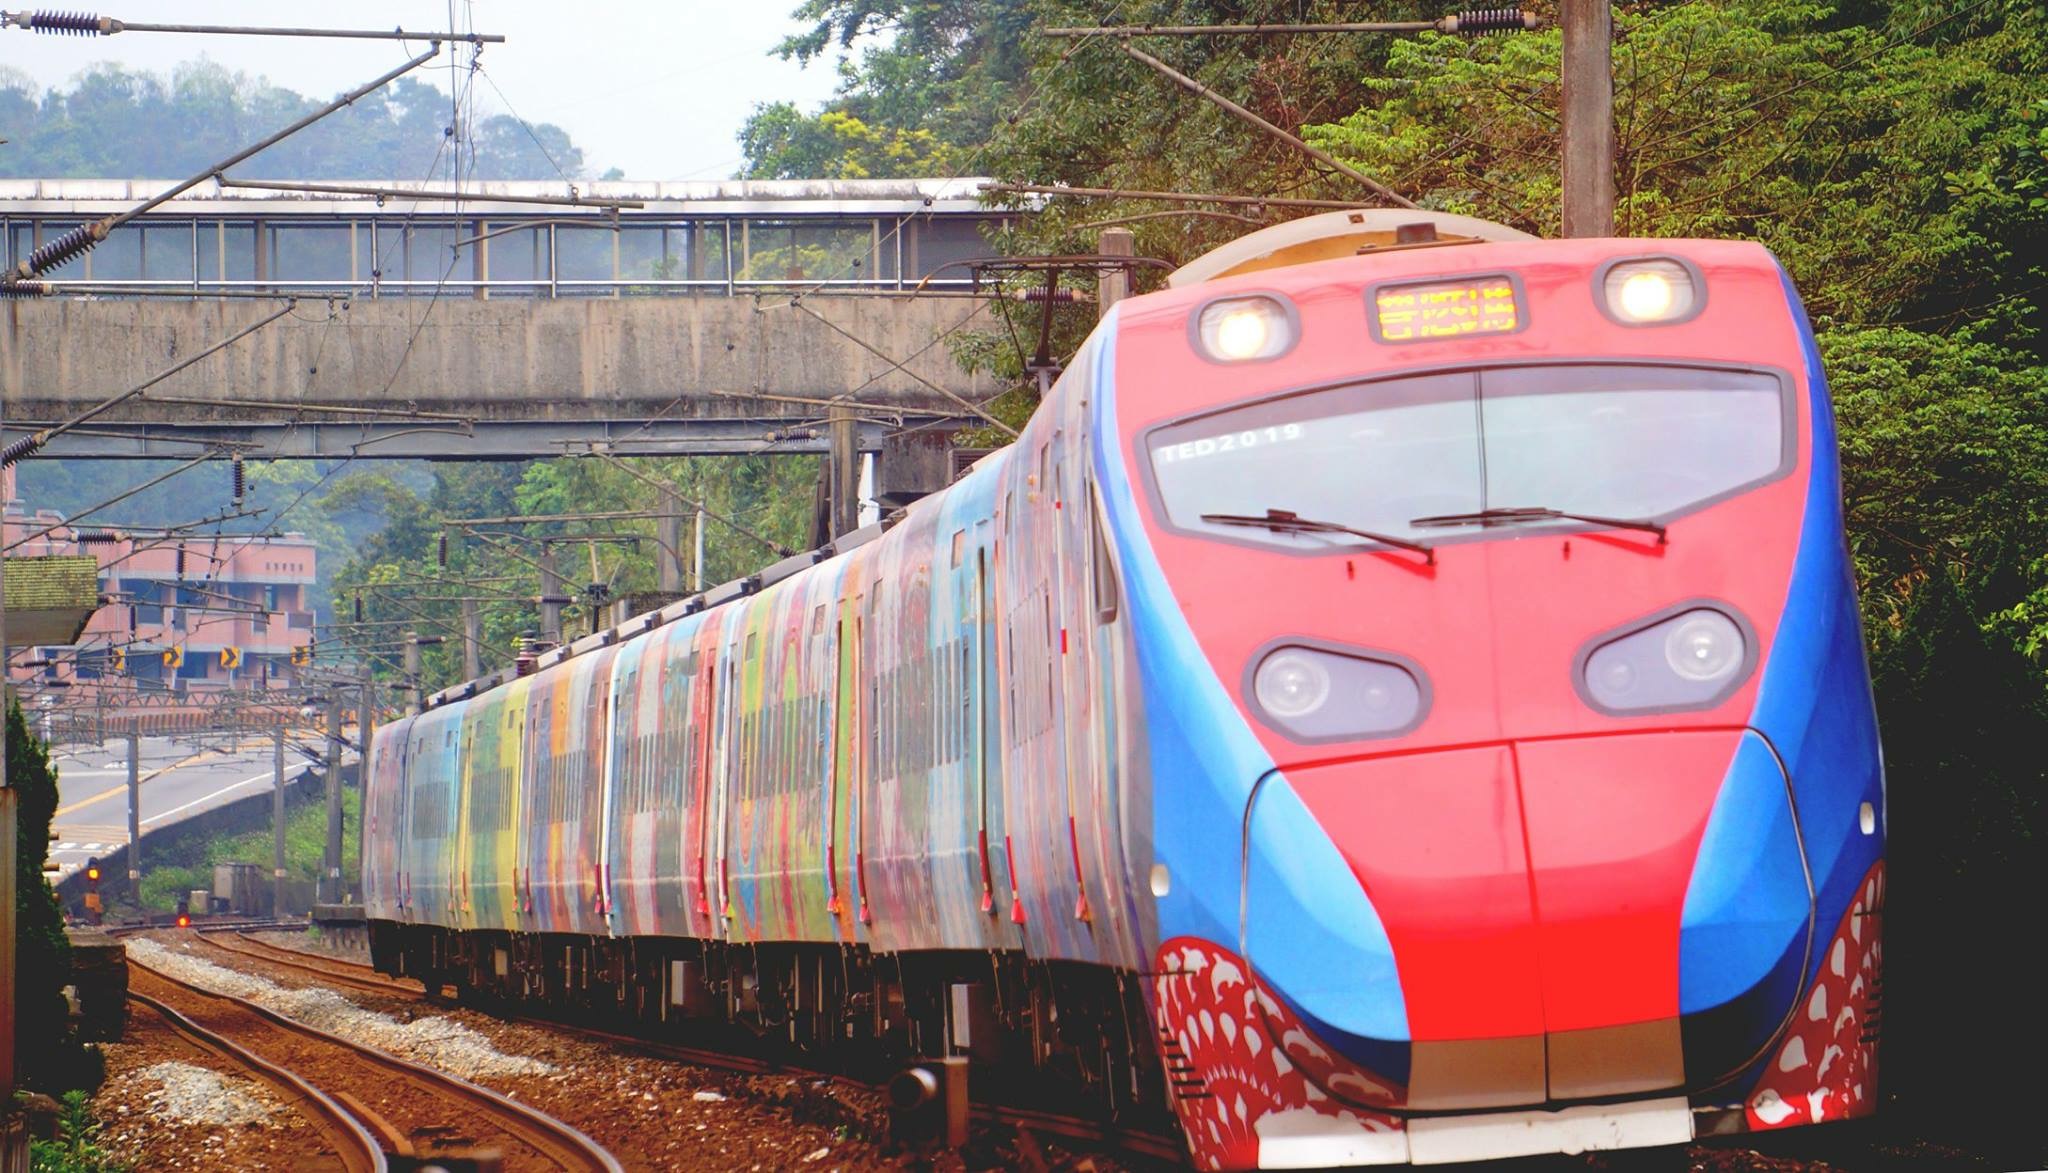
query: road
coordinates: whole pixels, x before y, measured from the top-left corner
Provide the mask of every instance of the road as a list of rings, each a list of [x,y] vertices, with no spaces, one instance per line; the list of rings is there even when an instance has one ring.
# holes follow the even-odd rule
[[[233,748],[198,747],[185,739],[146,737],[139,740],[141,826],[145,833],[241,798],[267,792],[273,784],[273,762],[270,738],[250,739]],[[127,843],[127,741],[121,738],[98,745],[67,745],[52,754],[52,764],[58,771],[59,799],[50,858],[60,869],[53,882],[83,867],[88,858],[105,855]],[[296,778],[312,764],[307,757],[288,744],[285,765],[287,779]]]

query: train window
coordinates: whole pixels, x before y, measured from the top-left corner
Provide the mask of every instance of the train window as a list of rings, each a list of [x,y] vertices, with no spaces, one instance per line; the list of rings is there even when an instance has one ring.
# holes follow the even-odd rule
[[[966,542],[966,532],[964,528],[953,533],[951,543],[951,566],[956,569],[961,566]]]
[[[1118,616],[1119,586],[1103,520],[1103,512],[1098,495],[1091,485],[1089,516],[1092,537],[1090,567],[1096,615],[1099,623],[1114,623]]]
[[[1598,364],[1560,365],[1439,373],[1352,384],[1253,403],[1154,429],[1145,437],[1155,489],[1175,527],[1235,540],[1311,551],[1357,544],[1353,537],[1276,531],[1203,522],[1204,514],[1263,514],[1270,508],[1403,538],[1442,538],[1465,531],[1413,524],[1417,519],[1496,508],[1536,508],[1612,517],[1669,518],[1771,480],[1789,470],[1795,448],[1789,379],[1753,369]]]

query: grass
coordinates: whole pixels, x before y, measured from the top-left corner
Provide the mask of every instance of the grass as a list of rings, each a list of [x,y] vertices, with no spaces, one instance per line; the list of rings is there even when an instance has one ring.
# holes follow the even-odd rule
[[[140,905],[145,911],[171,912],[179,897],[196,888],[212,889],[214,865],[230,863],[257,863],[268,877],[274,850],[272,829],[267,826],[260,829],[188,845],[175,845],[155,858],[146,850],[144,854],[145,873],[140,882]],[[326,809],[324,801],[308,803],[288,812],[286,830],[286,870],[291,881],[316,881],[323,860],[326,832]],[[360,844],[360,795],[354,787],[343,787],[343,885],[352,890],[357,887]]]
[[[87,1095],[82,1090],[66,1092],[62,1098],[56,1139],[31,1141],[30,1173],[123,1173],[132,1168],[132,1162],[118,1160],[100,1145],[101,1124],[93,1114]]]

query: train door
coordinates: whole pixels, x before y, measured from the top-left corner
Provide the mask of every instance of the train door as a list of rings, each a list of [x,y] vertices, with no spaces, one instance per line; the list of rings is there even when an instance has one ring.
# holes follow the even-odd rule
[[[731,792],[738,783],[739,767],[744,755],[740,717],[740,645],[737,635],[727,643],[719,662],[720,684],[716,700],[719,735],[710,778],[710,805],[707,831],[712,844],[715,895],[711,905],[716,919],[712,936],[726,938],[734,915],[730,906],[728,843],[731,834],[730,819]]]
[[[992,760],[999,752],[993,709],[994,689],[998,687],[993,665],[995,608],[989,564],[989,521],[977,522],[974,577],[974,609],[972,637],[964,643],[967,659],[964,678],[969,696],[968,729],[977,816],[981,891],[980,912],[993,915],[995,908],[995,874],[989,846],[1001,837],[1000,826],[991,826],[991,810],[1000,814],[1000,801],[990,803]]]
[[[1053,683],[1052,712],[1053,758],[1062,780],[1067,824],[1056,838],[1065,843],[1065,854],[1070,862],[1076,896],[1071,916],[1082,923],[1092,919],[1080,851],[1079,822],[1086,802],[1073,758],[1074,740],[1068,727],[1069,714],[1077,693],[1068,680],[1071,623],[1068,575],[1072,556],[1067,549],[1067,528],[1064,517],[1064,431],[1056,429],[1050,444],[1040,450],[1041,494],[1049,497],[1052,507],[1049,513],[1053,555],[1053,571],[1050,583],[1051,624],[1058,632],[1051,675]]]
[[[826,769],[828,786],[825,841],[827,884],[827,910],[833,919],[835,936],[845,940],[844,917],[849,908],[846,896],[850,888],[841,871],[845,858],[840,848],[847,842],[851,781],[851,735],[855,725],[850,711],[855,683],[850,635],[854,625],[850,608],[834,600],[837,613],[830,659],[832,701],[827,716],[827,748]]]

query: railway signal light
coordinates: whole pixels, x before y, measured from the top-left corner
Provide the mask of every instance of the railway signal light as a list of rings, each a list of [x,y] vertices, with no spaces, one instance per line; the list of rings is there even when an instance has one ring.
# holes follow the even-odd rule
[[[92,889],[96,889],[101,876],[101,871],[97,857],[87,859],[86,872],[88,884]]]
[[[176,922],[176,926],[180,928],[190,927],[191,921],[190,917],[186,912],[181,912],[177,915]]]

